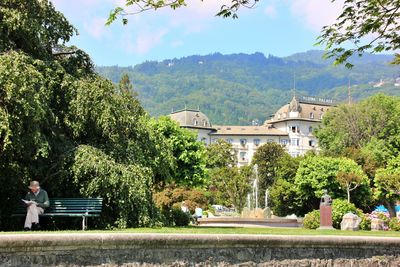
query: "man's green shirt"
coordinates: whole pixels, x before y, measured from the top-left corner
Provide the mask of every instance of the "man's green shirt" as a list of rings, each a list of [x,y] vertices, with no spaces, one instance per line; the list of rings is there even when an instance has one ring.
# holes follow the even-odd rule
[[[27,200],[34,201],[39,204],[37,206],[42,208],[44,209],[50,206],[50,204],[47,192],[45,190],[41,189],[40,189],[37,195],[31,192],[28,192],[25,198],[25,200]]]

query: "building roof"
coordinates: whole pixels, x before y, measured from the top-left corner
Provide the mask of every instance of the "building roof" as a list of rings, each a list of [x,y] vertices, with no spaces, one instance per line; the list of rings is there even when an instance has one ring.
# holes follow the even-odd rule
[[[291,99],[291,102],[281,107],[270,119],[266,120],[264,124],[273,124],[277,122],[291,120],[303,120],[319,122],[321,121],[324,114],[334,105],[333,100],[310,97],[303,97],[299,99],[295,96]]]
[[[287,136],[288,134],[282,131],[277,129],[270,126],[263,125],[261,126],[229,126],[223,125],[225,126],[221,126],[217,125],[219,126],[214,126],[214,127],[217,131],[211,134],[214,135],[235,135],[250,136],[254,135],[261,136]]]
[[[169,115],[171,119],[176,121],[183,127],[197,128],[214,129],[211,124],[207,116],[199,110],[193,109],[186,109],[185,107],[185,109],[174,112],[173,112]]]

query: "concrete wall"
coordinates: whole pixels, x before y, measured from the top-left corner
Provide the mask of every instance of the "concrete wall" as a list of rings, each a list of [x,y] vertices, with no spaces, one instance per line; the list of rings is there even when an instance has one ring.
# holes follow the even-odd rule
[[[85,234],[37,234],[15,235],[0,235],[0,266],[233,266],[354,266],[400,266],[400,238],[303,236],[230,235],[194,235],[134,234]]]

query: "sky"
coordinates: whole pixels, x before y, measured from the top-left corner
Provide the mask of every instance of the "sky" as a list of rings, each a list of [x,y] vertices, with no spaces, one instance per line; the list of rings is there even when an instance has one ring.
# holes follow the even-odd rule
[[[187,0],[189,6],[174,10],[168,8],[145,12],[126,17],[130,20],[125,27],[120,19],[109,26],[104,26],[111,10],[117,6],[123,6],[125,0],[51,0],[58,11],[62,12],[70,22],[78,29],[79,35],[73,37],[68,44],[78,46],[89,54],[96,65],[101,66],[117,65],[122,66],[131,66],[150,60],[159,60],[178,58],[193,55],[205,55],[217,52],[224,54],[261,52],[266,55],[285,56],[314,49],[324,49],[324,47],[314,45],[322,27],[333,22],[340,12],[343,1],[319,0],[262,0],[252,9],[240,9],[238,19],[226,19],[215,16],[222,4],[228,0]]]

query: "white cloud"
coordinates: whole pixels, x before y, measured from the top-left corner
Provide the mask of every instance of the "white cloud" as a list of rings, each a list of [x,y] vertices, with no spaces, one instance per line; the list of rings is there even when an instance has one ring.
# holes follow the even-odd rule
[[[84,24],[84,28],[87,33],[93,37],[97,39],[99,39],[110,29],[105,26],[106,21],[107,20],[103,18],[99,18],[95,17],[96,18],[93,18],[89,21],[85,21]]]
[[[276,18],[277,14],[277,13],[276,9],[274,5],[270,4],[271,5],[267,5],[264,9],[264,15],[265,13],[268,17],[272,18]]]
[[[168,29],[162,29],[156,32],[149,32],[138,34],[133,42],[128,38],[124,40],[123,44],[128,52],[134,53],[136,54],[143,55],[147,53],[153,48],[163,42],[163,37],[168,33]]]
[[[178,47],[182,46],[183,44],[184,46],[184,42],[180,40],[176,40],[172,42],[171,41],[171,46],[175,48]]]
[[[326,25],[332,24],[339,15],[343,5],[344,0],[336,1],[332,3],[331,0],[291,0],[291,10],[294,15],[298,17],[298,19],[305,23],[306,26],[315,31],[320,32],[322,27]]]

